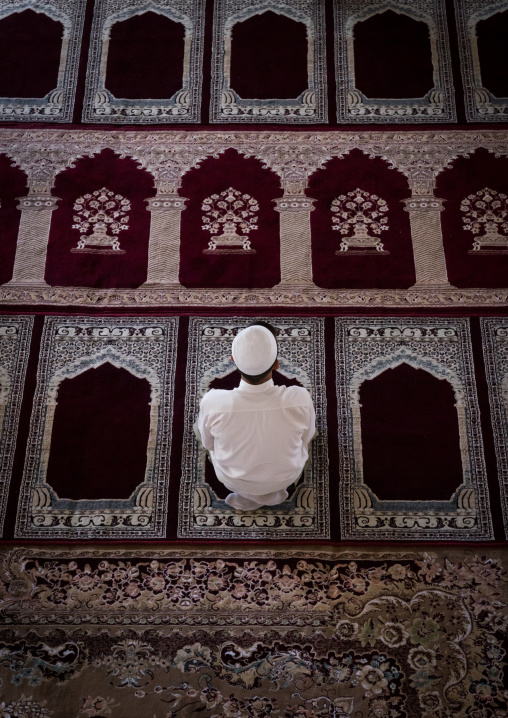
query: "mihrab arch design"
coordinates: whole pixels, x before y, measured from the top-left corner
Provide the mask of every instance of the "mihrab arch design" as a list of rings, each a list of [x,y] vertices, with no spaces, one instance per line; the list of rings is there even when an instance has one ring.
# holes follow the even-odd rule
[[[508,0],[497,0],[490,2],[483,0],[456,0],[455,9],[459,38],[459,45],[466,109],[466,114],[468,122],[506,122],[508,115],[508,98],[504,96],[499,97],[494,94],[482,77],[481,60],[478,44],[477,28],[479,22],[488,20],[498,13],[502,13],[505,17],[508,10]]]
[[[81,39],[86,4],[85,0],[51,0],[42,6],[33,0],[22,0],[14,3],[9,0],[0,0],[0,21],[13,14],[28,11],[44,15],[62,26],[62,37],[59,57],[51,63],[52,73],[56,70],[55,81],[51,88],[47,82],[44,88],[39,81],[36,85],[28,83],[20,96],[0,97],[0,121],[32,122],[36,121],[61,123],[71,121],[77,77]],[[43,96],[30,96],[30,90],[43,91]],[[34,31],[38,28],[34,24]]]
[[[334,5],[335,11],[336,39],[335,43],[338,117],[339,122],[383,123],[448,122],[455,121],[452,74],[448,38],[445,5],[439,0],[413,0],[409,3],[398,0],[384,0],[380,4],[368,0],[336,0]],[[430,49],[432,61],[433,87],[429,88],[423,97],[380,97],[368,98],[357,85],[355,77],[355,63],[354,34],[355,26],[387,11],[408,17],[417,22],[424,22],[429,28]]]
[[[31,420],[29,446],[23,479],[16,531],[17,535],[44,536],[49,533],[53,536],[163,536],[165,531],[169,472],[177,319],[166,317],[145,320],[138,317],[47,317],[42,338],[37,387]],[[100,367],[107,363],[118,369],[124,369],[137,378],[147,380],[150,386],[150,413],[145,478],[127,499],[73,500],[58,497],[46,480],[53,425],[59,388],[63,380],[77,377],[90,369]]]
[[[125,5],[115,0],[97,0],[95,7],[92,35],[98,39],[92,44],[89,57],[86,93],[83,114],[83,122],[126,124],[161,124],[179,122],[200,122],[201,86],[202,82],[201,67],[203,40],[204,6],[200,0],[131,0]],[[169,98],[136,97],[132,98],[116,98],[108,88],[107,80],[109,43],[113,25],[141,16],[146,13],[156,13],[184,27],[182,69],[182,85]]]
[[[388,370],[404,365],[426,372],[437,379],[447,381],[453,389],[459,434],[459,449],[462,466],[462,475],[463,481],[454,488],[447,500],[452,500],[454,495],[459,488],[466,488],[471,474],[471,464],[469,454],[467,435],[466,409],[464,401],[464,387],[457,373],[430,357],[423,359],[414,353],[403,348],[393,354],[376,360],[353,376],[350,383],[351,399],[351,410],[353,418],[354,450],[357,486],[362,486],[377,499],[372,489],[365,484],[363,466],[364,458],[363,454],[360,393],[363,384],[383,374]],[[418,411],[417,405],[414,411]]]
[[[215,5],[212,68],[212,92],[210,114],[212,122],[285,123],[326,123],[326,69],[324,23],[324,7],[322,3],[314,3],[309,0],[262,0],[246,6],[239,0],[219,0]],[[307,86],[295,97],[254,98],[242,97],[235,91],[231,72],[233,32],[235,26],[255,16],[260,16],[268,12],[283,16],[305,26],[307,37]]]
[[[468,320],[456,318],[445,319],[432,317],[366,318],[336,318],[337,391],[340,453],[340,496],[342,516],[341,532],[344,539],[414,540],[454,538],[458,540],[469,540],[473,535],[492,536],[492,522],[489,508],[488,489],[477,398],[474,380],[472,352]],[[361,384],[403,364],[425,371],[437,379],[446,381],[452,386],[457,416],[462,482],[447,500],[381,499],[364,483],[360,395]]]

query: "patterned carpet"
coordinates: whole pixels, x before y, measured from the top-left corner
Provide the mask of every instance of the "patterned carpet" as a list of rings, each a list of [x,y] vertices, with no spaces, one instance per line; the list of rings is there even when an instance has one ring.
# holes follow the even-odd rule
[[[31,547],[5,550],[1,569],[4,628],[0,630],[0,655],[6,681],[25,690],[0,704],[4,715],[52,715],[56,697],[65,696],[67,716],[122,715],[262,717],[379,716],[504,716],[508,698],[502,674],[506,647],[501,638],[508,625],[506,606],[506,569],[500,549],[489,549],[489,556],[443,548],[426,552],[396,549],[336,549],[321,547],[298,550],[231,548],[130,549],[122,548]]]
[[[503,0],[210,0],[0,0],[0,718],[508,718],[508,551],[508,70],[506,62],[508,7]],[[233,389],[240,377],[230,358],[234,336],[253,319],[267,318],[276,328],[280,365],[274,383],[306,387],[313,396],[318,429],[304,473],[280,505],[240,513],[225,504],[226,491],[192,433],[200,399],[210,388]]]

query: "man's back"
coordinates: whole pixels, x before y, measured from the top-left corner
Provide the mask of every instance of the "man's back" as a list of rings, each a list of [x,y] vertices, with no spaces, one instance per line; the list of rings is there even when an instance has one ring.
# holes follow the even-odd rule
[[[315,415],[309,391],[301,387],[275,386],[272,379],[260,384],[250,384],[242,380],[240,386],[232,391],[222,390],[211,390],[206,394],[201,403],[198,426],[205,448],[209,450],[218,478],[231,490],[253,495],[260,495],[286,488],[298,478],[308,457],[307,445],[315,434]]]

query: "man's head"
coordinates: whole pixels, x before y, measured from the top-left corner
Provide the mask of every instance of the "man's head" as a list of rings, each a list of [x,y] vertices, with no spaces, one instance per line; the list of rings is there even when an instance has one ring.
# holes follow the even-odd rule
[[[278,369],[277,344],[275,336],[275,329],[268,322],[258,321],[252,323],[235,337],[232,348],[232,358],[240,372],[243,379],[252,384],[259,384],[270,379],[273,369]]]

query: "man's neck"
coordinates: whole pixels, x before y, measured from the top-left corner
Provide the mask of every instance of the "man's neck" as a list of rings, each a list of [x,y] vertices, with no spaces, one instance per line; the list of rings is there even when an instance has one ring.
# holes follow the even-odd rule
[[[249,380],[242,374],[241,375],[242,380],[248,384],[253,385],[259,385],[263,384],[272,379],[272,371],[270,371],[268,375],[262,380],[257,382],[253,382]]]

